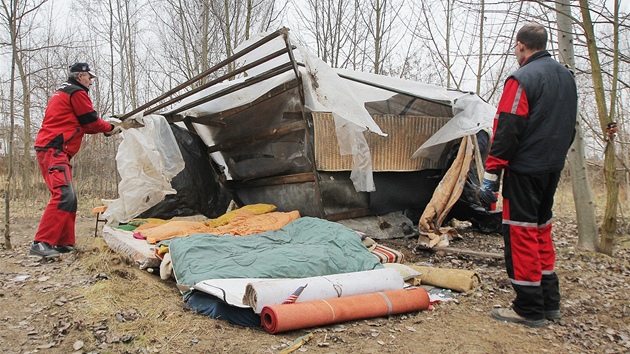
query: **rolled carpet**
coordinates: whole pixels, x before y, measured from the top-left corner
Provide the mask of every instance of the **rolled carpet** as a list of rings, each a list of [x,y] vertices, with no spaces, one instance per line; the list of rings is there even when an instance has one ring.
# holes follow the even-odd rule
[[[301,303],[285,304],[264,307],[261,313],[261,322],[266,331],[272,334],[293,330],[356,320],[365,319],[428,309],[429,303],[429,294],[422,288],[410,288],[406,289],[395,290],[323,300],[319,300]]]
[[[451,269],[427,267],[412,265],[408,265],[412,268],[421,273],[421,284],[431,285],[460,292],[468,292],[479,286],[480,280],[479,276],[475,271],[469,270]]]
[[[404,280],[396,269],[376,269],[366,271],[336,274],[315,277],[264,281],[248,283],[246,288],[242,303],[254,308],[255,313],[260,313],[265,306],[269,306],[282,304],[298,287],[308,285],[295,302],[299,303],[325,299],[373,293],[381,291],[398,290],[404,287]]]

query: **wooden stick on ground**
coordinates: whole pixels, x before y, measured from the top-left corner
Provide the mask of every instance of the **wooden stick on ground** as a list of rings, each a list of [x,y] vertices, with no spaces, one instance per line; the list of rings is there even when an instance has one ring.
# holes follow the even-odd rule
[[[492,258],[503,259],[504,255],[503,254],[486,252],[482,252],[463,249],[454,248],[448,247],[440,247],[431,249],[437,252],[438,251],[442,251],[448,253],[458,253],[463,254],[480,257]]]
[[[288,354],[298,349],[312,339],[313,335],[312,333],[309,333],[296,339],[291,346],[281,351],[280,354]]]

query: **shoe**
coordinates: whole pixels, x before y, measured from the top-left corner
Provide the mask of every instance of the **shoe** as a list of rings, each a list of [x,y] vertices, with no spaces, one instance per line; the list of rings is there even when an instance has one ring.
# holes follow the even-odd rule
[[[515,323],[523,324],[529,327],[542,327],[546,325],[546,319],[535,320],[526,318],[519,315],[511,308],[499,308],[492,311],[491,316],[496,319],[501,321]]]
[[[74,251],[74,245],[63,245],[65,246],[60,246],[54,247],[54,249],[61,253],[68,253]]]
[[[561,319],[561,314],[559,309],[557,310],[545,311],[545,318],[548,320],[552,320],[552,321]]]
[[[60,256],[60,252],[53,247],[49,244],[45,242],[33,242],[33,243],[30,249],[29,254],[30,255],[38,256],[46,258],[54,258]]]

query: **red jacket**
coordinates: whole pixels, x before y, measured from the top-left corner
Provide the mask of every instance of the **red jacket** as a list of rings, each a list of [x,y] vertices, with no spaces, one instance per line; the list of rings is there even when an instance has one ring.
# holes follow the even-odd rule
[[[75,80],[71,79],[67,82],[63,83],[59,89],[53,94],[47,106],[42,124],[35,141],[35,149],[39,150],[51,148],[62,150],[72,157],[77,153],[80,148],[82,140],[84,134],[92,134],[111,131],[114,126],[99,118],[93,107],[92,102],[88,94],[88,89]]]

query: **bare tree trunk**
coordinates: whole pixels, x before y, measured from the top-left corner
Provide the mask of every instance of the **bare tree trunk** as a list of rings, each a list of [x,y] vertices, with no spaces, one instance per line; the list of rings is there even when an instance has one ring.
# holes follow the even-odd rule
[[[232,41],[231,29],[230,26],[229,1],[225,0],[224,3],[225,9],[224,7],[225,32],[226,36],[225,38],[226,52],[226,56],[229,57],[232,55],[232,49],[231,45]],[[228,66],[228,69],[231,73],[234,69],[234,64],[232,61]]]
[[[484,51],[483,49],[484,37],[484,33],[483,28],[484,30],[485,10],[485,1],[481,0],[480,19],[479,42],[478,65],[477,73],[476,92],[478,96],[480,94],[483,63],[483,55]]]
[[[374,74],[380,74],[382,69],[380,63],[381,59],[380,57],[381,53],[382,37],[381,28],[382,22],[381,24],[382,18],[386,15],[384,14],[386,3],[382,3],[378,0],[377,1],[374,9],[376,17],[374,35],[374,51],[375,49],[374,58]],[[382,0],[385,2],[387,0]]]
[[[247,5],[246,14],[245,34],[245,40],[248,40],[250,36],[251,16],[252,8],[252,4],[251,0],[247,0],[247,2],[246,7]]]
[[[447,0],[446,23],[446,33],[445,44],[447,73],[447,77],[446,88],[451,88],[451,75],[450,70],[451,70],[450,47],[450,34],[452,21],[451,18],[452,11],[451,0]]]
[[[127,107],[127,97],[125,94],[127,91],[128,78],[127,77],[124,63],[126,62],[124,55],[124,50],[126,39],[125,32],[121,22],[122,20],[121,8],[122,6],[120,0],[116,0],[116,9],[114,9],[117,13],[117,18],[119,22],[119,27],[117,35],[118,37],[118,43],[120,46],[117,54],[118,54],[120,66],[120,92],[121,94],[120,99],[121,109],[124,111]]]
[[[127,44],[127,64],[129,72],[129,91],[131,98],[131,108],[134,109],[138,107],[137,96],[136,74],[135,69],[135,35],[137,32],[132,32],[132,24],[130,16],[129,1],[124,1],[125,11],[125,18],[127,33],[127,39],[125,43]]]
[[[606,186],[606,204],[602,226],[602,234],[600,240],[599,251],[608,255],[612,255],[613,240],[617,227],[617,220],[618,198],[619,187],[616,178],[615,155],[615,144],[614,139],[606,139],[606,143],[604,153],[604,174]],[[593,25],[590,13],[590,8],[588,0],[580,0],[580,5],[583,21],[583,28],[585,33],[592,73],[592,77],[600,124],[604,136],[606,136],[606,128],[608,123],[613,122],[614,116],[608,114],[604,89],[601,65],[599,59]],[[617,79],[612,77],[613,81]]]
[[[181,0],[179,0],[177,10],[178,11],[180,28],[182,34],[181,37],[181,48],[187,48],[189,44],[187,34],[185,14],[185,8]],[[183,55],[186,69],[187,73],[187,78],[191,78],[195,76],[195,74],[192,60],[191,60],[190,56],[191,51],[183,50]]]
[[[18,70],[22,87],[23,103],[23,149],[22,154],[17,155],[23,159],[22,182],[22,197],[25,202],[31,198],[31,163],[30,148],[32,143],[31,140],[31,121],[30,117],[31,99],[30,89],[28,81],[28,75],[24,68],[24,57],[17,52],[15,64]]]
[[[589,251],[595,251],[597,248],[597,243],[599,238],[594,205],[589,181],[584,149],[584,139],[580,119],[576,119],[576,135],[568,156],[572,187],[578,227],[578,248]],[[568,65],[573,71],[575,67],[575,60],[573,44],[573,34],[569,0],[561,0],[556,3],[556,7],[558,22],[558,42],[560,58],[561,63]]]
[[[208,70],[209,66],[209,30],[210,12],[209,3],[205,2],[204,1],[203,5],[202,16],[202,22],[199,27],[202,27],[202,35],[200,39],[201,43],[201,47],[200,62],[201,67],[200,72],[204,72]],[[200,83],[202,85],[207,82],[207,77],[203,77]]]
[[[109,0],[109,30],[108,28],[109,39],[110,61],[111,61],[110,70],[110,85],[111,95],[112,113],[117,113],[116,101],[116,97],[114,87],[114,79],[115,75],[114,68],[114,30],[113,7],[112,0]],[[121,111],[122,114],[122,107],[120,107]]]
[[[14,120],[15,108],[15,68],[18,54],[17,47],[17,0],[13,0],[10,4],[10,8],[7,13],[8,25],[10,32],[12,51],[11,71],[10,90],[9,94],[10,100],[10,105],[9,114],[10,118],[9,131],[7,150],[7,172],[5,180],[5,201],[4,205],[5,209],[4,220],[4,247],[8,250],[12,249],[10,232],[10,211],[11,189],[11,183],[13,171],[13,141],[15,118]]]

